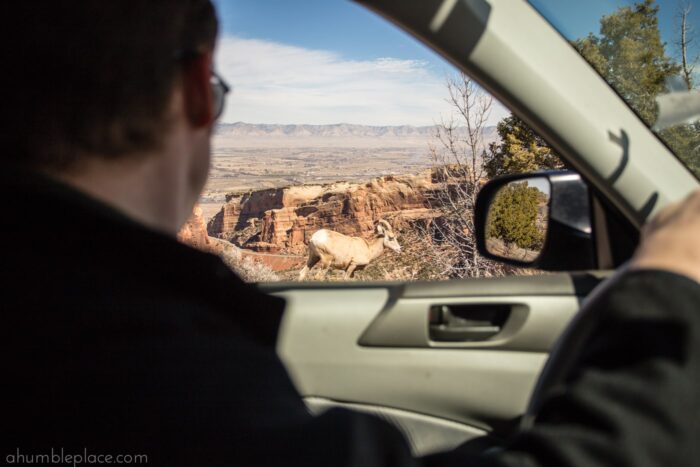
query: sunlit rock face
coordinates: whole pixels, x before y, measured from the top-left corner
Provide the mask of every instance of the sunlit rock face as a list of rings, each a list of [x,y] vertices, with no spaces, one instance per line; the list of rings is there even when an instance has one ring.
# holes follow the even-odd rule
[[[177,236],[178,240],[184,243],[199,249],[206,250],[210,243],[205,222],[202,214],[202,210],[199,206],[195,206],[192,215],[182,227]]]
[[[439,185],[431,171],[427,170],[415,175],[389,176],[375,178],[366,183],[355,183],[341,182],[323,185],[308,185],[228,194],[226,203],[217,215],[212,218],[207,227],[209,236],[228,240],[241,247],[251,250],[278,253],[303,254],[309,238],[319,229],[326,228],[351,236],[371,237],[377,220],[385,219],[393,223],[434,217],[434,213],[428,202],[429,193]]]

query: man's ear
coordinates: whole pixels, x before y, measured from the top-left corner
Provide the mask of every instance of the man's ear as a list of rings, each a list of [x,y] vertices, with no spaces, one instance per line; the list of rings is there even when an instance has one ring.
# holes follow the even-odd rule
[[[184,98],[185,112],[190,124],[196,128],[200,128],[212,125],[214,120],[214,108],[213,95],[211,83],[212,56],[211,52],[205,52],[187,61],[183,68],[183,76],[182,85]]]

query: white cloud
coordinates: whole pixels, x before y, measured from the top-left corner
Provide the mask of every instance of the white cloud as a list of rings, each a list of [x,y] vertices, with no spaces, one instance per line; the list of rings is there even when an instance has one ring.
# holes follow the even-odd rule
[[[430,125],[452,111],[445,101],[446,93],[443,71],[435,72],[424,61],[383,58],[371,60],[348,60],[333,52],[309,49],[262,40],[228,37],[221,39],[217,53],[217,67],[223,77],[234,86],[234,92],[228,99],[222,122],[331,124],[339,122],[372,125]],[[491,118],[495,123],[507,112],[498,105]]]

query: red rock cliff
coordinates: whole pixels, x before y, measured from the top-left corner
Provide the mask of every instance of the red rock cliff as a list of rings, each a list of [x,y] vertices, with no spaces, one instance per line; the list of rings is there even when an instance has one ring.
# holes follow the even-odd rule
[[[432,217],[432,211],[428,206],[426,194],[435,187],[433,174],[429,170],[416,175],[390,176],[376,178],[362,184],[342,182],[326,185],[308,185],[230,194],[220,212],[209,222],[208,232],[211,236],[228,240],[240,246],[258,251],[281,252],[303,254],[308,240],[313,233],[322,228],[328,228],[348,235],[368,237],[372,234],[376,220],[383,219],[396,222]]]
[[[201,250],[207,250],[210,243],[205,222],[202,214],[202,210],[199,206],[195,206],[191,216],[181,229],[177,236],[179,241]]]

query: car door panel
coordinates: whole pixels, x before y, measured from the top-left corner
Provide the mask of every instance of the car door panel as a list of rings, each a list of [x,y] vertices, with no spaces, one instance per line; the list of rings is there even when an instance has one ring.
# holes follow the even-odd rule
[[[431,454],[450,450],[464,443],[477,438],[488,436],[488,431],[467,424],[405,410],[373,405],[341,402],[315,397],[306,397],[304,400],[311,412],[317,415],[334,408],[340,408],[373,415],[382,419],[398,428],[404,435],[411,449],[413,455],[419,457]]]
[[[349,404],[382,414],[391,411],[390,421],[403,420],[403,426],[413,426],[417,416],[428,417],[417,424],[423,428],[437,424],[443,429],[455,428],[446,439],[463,440],[486,433],[500,434],[508,430],[523,412],[537,378],[546,360],[549,348],[578,309],[581,300],[601,278],[557,274],[526,277],[483,278],[432,284],[303,286],[278,284],[268,287],[269,291],[286,299],[287,306],[279,337],[277,349],[300,393],[311,402],[312,409],[327,408],[335,404]],[[493,304],[513,306],[513,310],[498,333],[482,341],[437,342],[431,338],[429,316],[435,306],[489,306]],[[415,428],[413,445],[429,450],[436,445],[428,441],[430,430]]]

